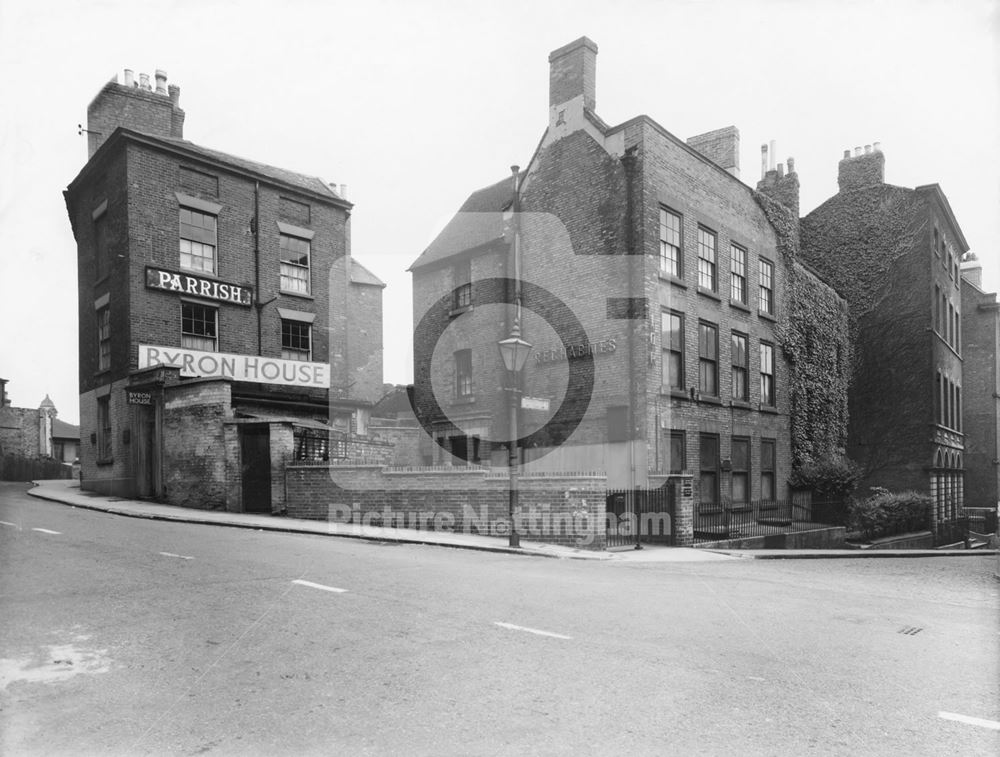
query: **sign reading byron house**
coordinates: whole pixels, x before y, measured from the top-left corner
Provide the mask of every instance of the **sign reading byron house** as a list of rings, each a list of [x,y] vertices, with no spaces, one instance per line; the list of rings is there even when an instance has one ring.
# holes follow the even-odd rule
[[[247,306],[252,304],[253,295],[250,287],[227,283],[184,273],[173,272],[152,267],[146,267],[146,288],[178,293]]]
[[[179,368],[182,377],[218,377],[250,382],[289,385],[317,388],[330,388],[329,364],[277,359],[258,356],[208,352],[161,346],[139,345],[139,369],[162,366]]]

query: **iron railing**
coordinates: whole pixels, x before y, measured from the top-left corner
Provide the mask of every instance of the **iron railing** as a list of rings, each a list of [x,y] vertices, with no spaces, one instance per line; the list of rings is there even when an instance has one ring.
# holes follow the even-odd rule
[[[643,543],[675,545],[674,519],[675,513],[675,498],[673,486],[665,486],[657,489],[630,489],[608,490],[605,513],[607,546],[639,545]]]
[[[693,530],[695,542],[707,542],[760,537],[777,536],[788,532],[833,525],[842,518],[842,503],[813,503],[806,501],[768,500],[756,500],[744,503],[695,503]]]

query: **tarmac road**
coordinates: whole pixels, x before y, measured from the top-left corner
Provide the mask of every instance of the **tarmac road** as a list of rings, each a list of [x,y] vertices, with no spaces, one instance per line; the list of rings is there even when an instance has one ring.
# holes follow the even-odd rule
[[[22,485],[2,484],[0,493],[0,754],[720,754],[763,755],[996,754],[1000,745],[998,583],[993,577],[993,557],[656,563],[561,560],[131,519],[28,498]]]

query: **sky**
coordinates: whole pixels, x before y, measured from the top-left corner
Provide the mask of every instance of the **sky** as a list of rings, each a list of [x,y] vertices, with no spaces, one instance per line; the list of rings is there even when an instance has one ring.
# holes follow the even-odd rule
[[[940,183],[971,247],[984,265],[984,289],[1000,290],[1000,0],[807,0],[769,0],[461,3],[424,0],[378,2],[181,0],[0,1],[0,366],[14,406],[36,407],[48,393],[64,421],[78,423],[76,249],[61,193],[86,162],[86,138],[76,132],[101,85],[130,67],[138,74],[163,69],[180,88],[186,140],[344,185],[352,203],[352,254],[388,284],[384,294],[385,382],[406,383],[412,378],[410,265],[473,190],[507,177],[512,164],[526,166],[547,124],[549,52],[585,34],[598,44],[596,112],[611,125],[645,113],[681,139],[732,124],[740,130],[742,179],[752,187],[760,177],[760,144],[775,140],[779,162],[795,157],[804,215],[836,192],[837,163],[845,150],[879,141],[886,156],[886,182],[904,186]]]

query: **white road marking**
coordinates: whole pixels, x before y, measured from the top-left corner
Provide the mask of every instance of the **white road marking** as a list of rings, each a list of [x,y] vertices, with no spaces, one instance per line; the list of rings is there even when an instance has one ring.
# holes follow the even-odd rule
[[[186,556],[173,553],[169,552],[159,552],[160,555],[169,557],[173,557],[186,560],[190,560],[195,559],[191,556]]]
[[[968,724],[1000,731],[1000,722],[986,719],[979,718],[941,711],[938,714],[941,719],[951,720]]]
[[[43,533],[53,535],[61,535],[61,532],[56,531],[42,528],[32,528],[32,530]]]
[[[300,579],[292,580],[292,583],[308,587],[322,590],[335,593],[347,593],[346,589],[329,586],[324,585]]]
[[[561,639],[567,640],[571,640],[572,637],[552,632],[545,631],[508,623],[496,621],[493,623],[499,627],[531,633],[537,635]]]
[[[4,525],[13,527],[18,528],[20,528],[17,524],[5,521],[0,521],[0,525]]]

